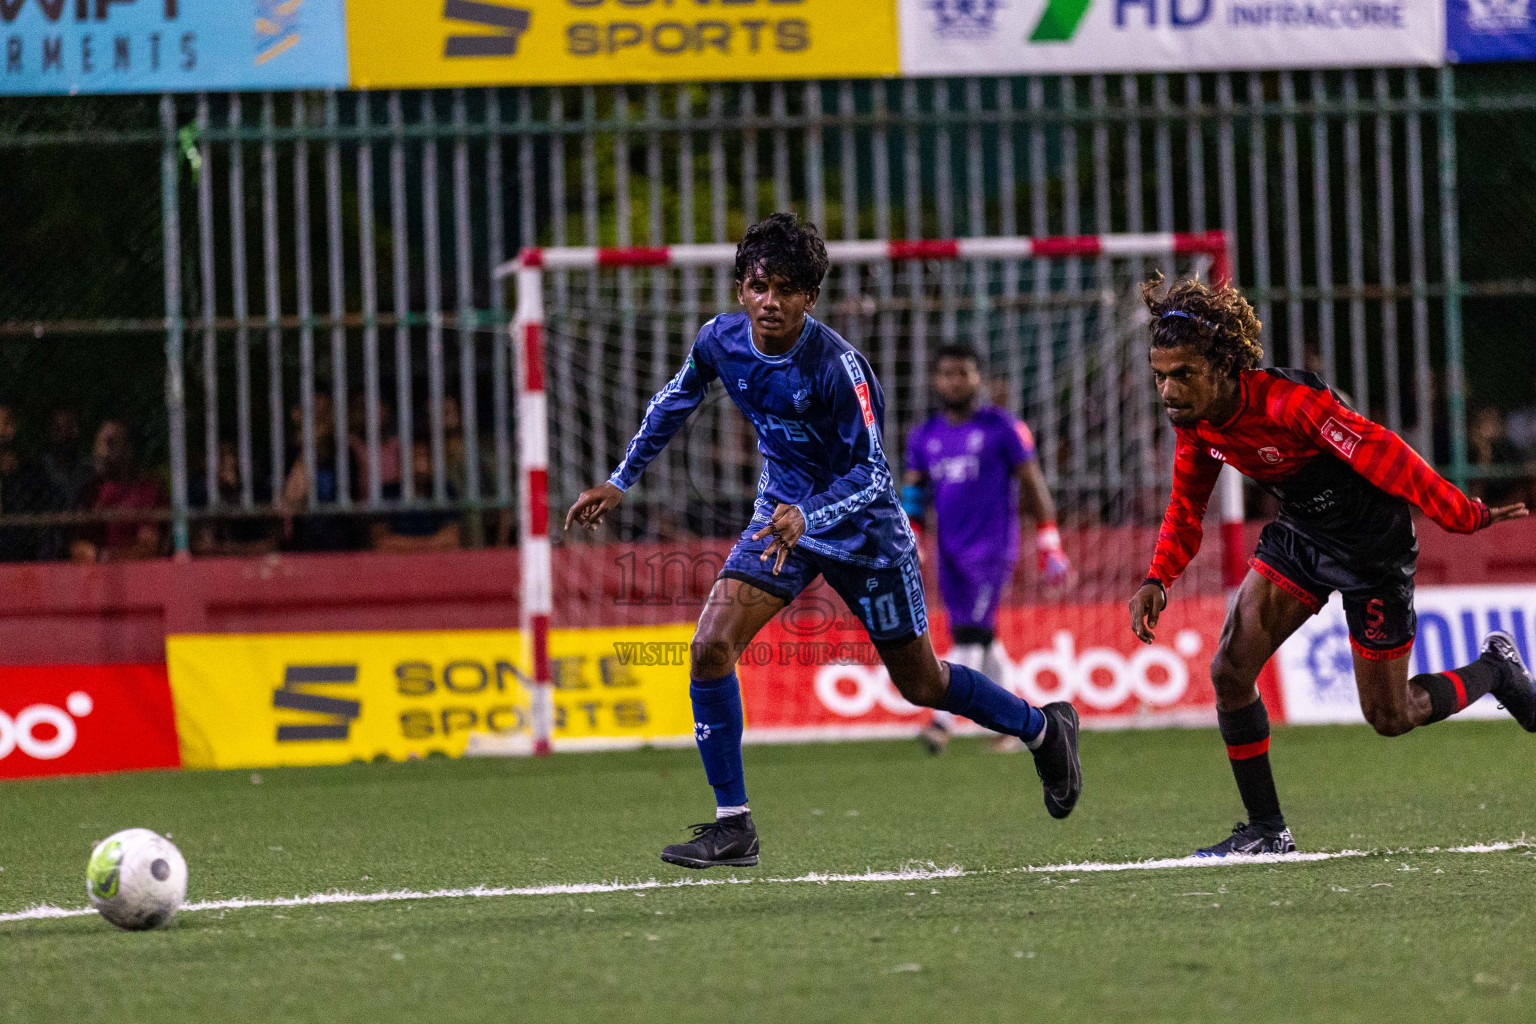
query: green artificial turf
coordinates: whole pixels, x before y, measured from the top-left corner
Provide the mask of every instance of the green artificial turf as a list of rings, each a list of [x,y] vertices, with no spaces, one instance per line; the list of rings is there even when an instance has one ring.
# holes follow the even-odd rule
[[[1045,875],[1005,870],[1022,866],[1179,856],[1222,837],[1241,812],[1214,732],[1174,731],[1084,735],[1085,798],[1066,823],[1047,818],[1028,755],[994,755],[969,742],[934,760],[907,742],[747,749],[748,787],[763,840],[763,865],[733,872],[743,880],[953,864],[976,874],[919,882],[758,883],[575,895],[531,895],[185,912],[161,933],[119,933],[96,916],[0,923],[0,1021],[636,1021],[1505,1021],[1529,1018],[1536,983],[1527,976],[1536,946],[1536,850],[1468,855],[1426,849],[1536,835],[1531,783],[1536,741],[1508,723],[1457,723],[1386,741],[1359,727],[1278,730],[1273,755],[1289,819],[1303,850],[1371,849],[1377,855],[1324,862]],[[134,824],[170,833],[190,861],[189,901],[355,891],[711,877],[660,864],[656,851],[712,809],[692,750],[650,751],[523,760],[442,761],[252,772],[164,773],[0,784],[0,911],[85,904],[84,863],[95,840]]]

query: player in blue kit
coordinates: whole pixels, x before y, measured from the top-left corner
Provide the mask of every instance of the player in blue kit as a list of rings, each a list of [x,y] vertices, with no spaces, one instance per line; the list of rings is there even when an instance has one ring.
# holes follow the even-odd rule
[[[996,732],[1019,737],[1033,752],[1048,812],[1059,819],[1069,815],[1081,791],[1077,716],[1067,702],[1035,708],[973,669],[938,660],[929,635],[915,540],[897,495],[883,444],[883,395],[866,359],[834,331],[809,316],[829,264],[825,247],[814,228],[780,212],[751,227],[736,250],[737,297],[746,312],[720,315],[703,326],[682,369],[651,401],[624,458],[609,480],[579,495],[564,523],[595,529],[703,400],[711,382],[718,380],[755,429],[763,464],[753,516],[724,565],[699,620],[691,648],[691,688],[696,740],[717,804],[715,821],[693,826],[693,840],[665,847],[661,859],[684,867],[749,866],[758,863],[759,843],[744,784],[741,744],[744,716],[735,668],[739,655],[766,623],[821,574],[862,621],[900,693],[912,703],[963,715]]]
[[[999,678],[1001,667],[994,640],[998,606],[1014,571],[1019,544],[1019,511],[1036,522],[1037,571],[1048,585],[1061,585],[1071,568],[1062,550],[1054,506],[1027,426],[999,406],[979,404],[982,380],[979,354],[968,345],[954,344],[941,347],[933,362],[931,380],[942,409],[909,434],[902,500],[914,528],[920,528],[930,499],[936,518],[940,591],[948,614],[954,644],[947,659]],[[953,719],[946,712],[938,711],[918,736],[930,753],[940,753],[947,747]],[[1020,749],[1017,739],[999,735],[993,749]]]

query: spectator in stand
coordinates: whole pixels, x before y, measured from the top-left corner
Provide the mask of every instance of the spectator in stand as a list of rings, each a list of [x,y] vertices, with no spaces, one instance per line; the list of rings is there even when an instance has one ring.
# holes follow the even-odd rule
[[[62,503],[40,465],[24,457],[16,448],[18,420],[12,407],[0,404],[0,516],[54,512],[62,510]],[[28,561],[60,556],[57,532],[34,526],[0,526],[0,561]],[[48,545],[51,535],[56,543]]]
[[[1515,409],[1507,416],[1505,426],[1506,435],[1515,446],[1520,449],[1524,458],[1536,458],[1536,400],[1532,400],[1520,407]]]
[[[110,513],[128,510],[152,510],[167,507],[168,501],[164,487],[138,467],[128,427],[120,420],[106,420],[98,429],[93,446],[94,479],[87,489],[86,507],[93,511]],[[165,532],[159,520],[137,520],[130,518],[111,518],[82,529],[71,545],[71,559],[81,563],[135,560],[155,557],[163,554]]]
[[[381,396],[379,403],[380,437],[379,451],[381,488],[393,484],[398,485],[401,478],[401,449],[393,402]],[[349,449],[359,484],[357,498],[365,501],[369,493],[370,476],[367,442],[366,400],[361,394],[350,399],[348,409],[349,433]]]
[[[85,507],[86,493],[96,475],[92,459],[81,449],[82,429],[78,409],[65,406],[54,409],[49,418],[47,445],[41,459],[41,465],[65,510],[77,510]]]
[[[462,409],[458,396],[446,395],[443,410],[447,475],[450,488],[460,497],[468,494],[468,479],[469,471]],[[470,511],[463,516],[464,528],[471,547],[481,547],[488,532],[503,544],[513,522],[508,515],[481,515]],[[488,433],[478,436],[479,492],[483,501],[493,498],[495,491],[495,441]]]
[[[358,546],[357,524],[351,516],[306,511],[312,493],[318,505],[333,505],[339,498],[338,446],[335,434],[333,401],[328,392],[316,392],[314,399],[314,427],[316,458],[316,479],[310,481],[302,449],[302,409],[296,404],[290,411],[290,418],[300,439],[293,446],[299,453],[292,464],[285,482],[281,503],[284,514],[285,547],[297,551],[336,551],[355,550]],[[354,500],[358,498],[356,465],[349,460],[350,491]]]
[[[202,520],[194,523],[191,541],[192,553],[201,556],[251,556],[269,553],[277,549],[278,524],[270,518],[233,515],[226,518]],[[218,448],[216,477],[217,503],[226,512],[238,511],[242,500],[238,457],[233,442],[221,441]],[[195,472],[189,481],[189,505],[194,509],[209,508],[206,475]],[[258,506],[270,503],[270,488],[259,476],[253,483],[253,499]]]
[[[1467,446],[1469,464],[1474,467],[1494,467],[1514,470],[1522,461],[1520,449],[1506,436],[1502,414],[1497,408],[1489,406],[1479,409],[1474,415],[1468,429]],[[1526,500],[1525,480],[1508,477],[1486,477],[1472,481],[1467,492],[1493,507]]]
[[[399,510],[373,523],[370,528],[371,545],[374,550],[398,552],[440,551],[457,549],[460,545],[461,531],[458,514],[450,510]],[[429,445],[422,440],[412,445],[413,476],[417,500],[432,500],[432,465]],[[384,497],[389,500],[399,500],[402,486],[397,482],[383,487]],[[448,496],[451,501],[457,497],[454,487],[450,481]]]

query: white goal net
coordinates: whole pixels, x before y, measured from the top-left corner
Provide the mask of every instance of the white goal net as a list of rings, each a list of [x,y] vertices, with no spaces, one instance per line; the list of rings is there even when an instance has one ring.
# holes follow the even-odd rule
[[[1147,317],[1139,285],[1157,271],[1169,279],[1226,275],[1224,239],[1215,236],[1131,236],[1060,240],[986,239],[947,243],[829,243],[832,266],[813,314],[866,354],[885,393],[884,447],[900,480],[908,433],[935,410],[928,379],[932,356],[945,344],[967,343],[981,355],[985,398],[1022,420],[1033,434],[1073,573],[1067,586],[1048,587],[1036,574],[1030,530],[1003,603],[1010,606],[1122,604],[1146,568],[1169,493],[1173,440],[1150,380],[1146,354]],[[734,539],[749,522],[760,464],[751,428],[716,381],[703,405],[594,536],[561,533],[564,512],[581,491],[604,480],[619,462],[650,398],[677,372],[703,322],[736,308],[729,246],[697,246],[658,250],[531,249],[517,264],[520,385],[524,573],[548,575],[525,583],[525,620],[548,615],[544,628],[611,627],[692,621]],[[1193,566],[1180,591],[1220,593],[1220,560],[1205,554]],[[545,516],[553,545],[540,538],[539,517]]]

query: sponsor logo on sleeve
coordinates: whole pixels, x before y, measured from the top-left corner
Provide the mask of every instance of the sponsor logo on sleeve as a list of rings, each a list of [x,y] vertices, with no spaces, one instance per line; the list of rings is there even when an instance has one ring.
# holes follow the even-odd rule
[[[869,395],[868,383],[862,381],[855,385],[855,389],[859,404],[863,413],[864,422],[867,428],[874,425],[874,415]]]
[[[1330,417],[1323,426],[1322,431],[1323,439],[1347,460],[1353,457],[1362,439],[1360,435],[1337,421],[1334,417]]]

